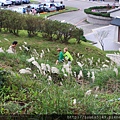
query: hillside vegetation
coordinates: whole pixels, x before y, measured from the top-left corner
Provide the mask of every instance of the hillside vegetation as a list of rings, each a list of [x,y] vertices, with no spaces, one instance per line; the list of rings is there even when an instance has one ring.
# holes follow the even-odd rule
[[[54,114],[52,113],[61,114],[107,114],[120,113],[120,103],[119,99],[120,85],[120,73],[118,72],[120,69],[111,61],[107,58],[104,52],[94,47],[87,42],[82,42],[79,44],[75,44],[72,40],[67,44],[63,44],[55,42],[46,41],[42,38],[40,34],[33,38],[26,37],[26,31],[20,31],[19,37],[4,32],[0,33],[0,45],[4,52],[0,52],[0,100],[1,98],[0,105],[1,103],[0,112],[2,114]],[[67,69],[61,64],[55,65],[55,62],[58,57],[58,54],[56,50],[59,46],[62,50],[64,47],[68,47],[68,48],[74,59],[71,69]],[[17,50],[17,54],[12,54],[5,52],[14,40],[18,40]],[[21,69],[25,69],[28,68],[29,74],[21,74],[20,71]],[[60,72],[52,71],[52,67],[55,67]],[[30,58],[34,58],[34,60],[30,62]],[[48,65],[50,69],[46,67]],[[37,66],[35,63],[36,60]]]

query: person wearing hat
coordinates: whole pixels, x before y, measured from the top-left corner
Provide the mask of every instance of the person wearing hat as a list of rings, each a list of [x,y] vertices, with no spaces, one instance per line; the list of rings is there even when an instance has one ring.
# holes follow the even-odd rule
[[[58,64],[58,62],[64,62],[64,55],[60,48],[58,48],[57,51],[59,52],[58,59],[57,61],[56,59],[56,64]]]

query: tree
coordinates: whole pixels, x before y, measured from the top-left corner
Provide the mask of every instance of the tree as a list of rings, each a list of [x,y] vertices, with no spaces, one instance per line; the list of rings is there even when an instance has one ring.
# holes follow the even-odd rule
[[[104,44],[103,40],[108,36],[109,32],[109,30],[104,30],[102,31],[98,31],[94,34],[97,39],[99,42],[101,46],[103,51],[104,51]]]

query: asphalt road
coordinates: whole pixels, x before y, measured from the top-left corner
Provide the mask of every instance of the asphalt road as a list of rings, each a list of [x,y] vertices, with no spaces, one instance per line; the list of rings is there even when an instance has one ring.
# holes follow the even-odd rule
[[[94,6],[95,6],[107,5],[108,3],[111,4],[115,3],[113,1],[115,0],[105,0],[105,2],[101,2],[100,0],[98,1],[80,0],[62,0],[64,2],[62,3],[66,5],[64,6],[69,6],[78,8],[79,9],[78,11],[74,11],[60,14],[49,17],[49,19],[54,20],[62,21],[75,25],[79,28],[82,28],[84,31],[86,35],[87,33],[91,32],[91,29],[98,27],[100,26],[97,25],[91,25],[86,22],[85,21],[85,20],[87,16],[84,12],[84,9],[87,8]],[[16,6],[12,6],[8,9],[13,9],[17,11],[22,12],[22,8],[27,6],[29,4],[22,4],[24,5]],[[37,2],[38,3],[48,1],[46,0],[36,0]],[[61,0],[54,0],[60,2]]]
[[[53,20],[64,21],[68,23],[70,23],[77,26],[78,27],[80,27],[81,23],[83,26],[83,21],[85,20],[87,16],[84,12],[84,9],[87,8],[94,6],[96,6],[107,5],[108,3],[107,1],[105,2],[88,1],[86,0],[71,0],[67,1],[65,0],[64,3],[67,7],[68,6],[75,7],[79,9],[78,11],[69,12],[61,14],[60,14],[53,16],[49,17],[49,19]],[[109,4],[111,4],[114,2],[109,2]],[[109,0],[111,1],[113,0]]]

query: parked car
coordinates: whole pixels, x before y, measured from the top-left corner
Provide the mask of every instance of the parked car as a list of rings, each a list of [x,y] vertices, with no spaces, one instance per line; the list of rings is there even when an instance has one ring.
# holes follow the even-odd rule
[[[0,0],[0,4],[1,6],[5,6],[12,5],[12,2],[9,0]]]
[[[42,3],[41,2],[40,7],[44,9],[44,12],[49,12],[56,11],[57,10],[54,4],[52,3]]]
[[[22,0],[11,0],[12,4],[17,5],[21,5],[22,4]]]
[[[62,9],[60,4],[56,3],[57,2],[52,2],[52,4],[54,4],[56,8],[57,12],[58,11]]]
[[[28,4],[30,3],[30,0],[22,0],[23,3]]]
[[[40,13],[45,12],[45,9],[43,5],[39,5],[37,9],[36,7],[36,13]]]
[[[62,2],[58,3],[60,2],[56,3],[62,8],[60,9],[65,9],[65,6]]]

